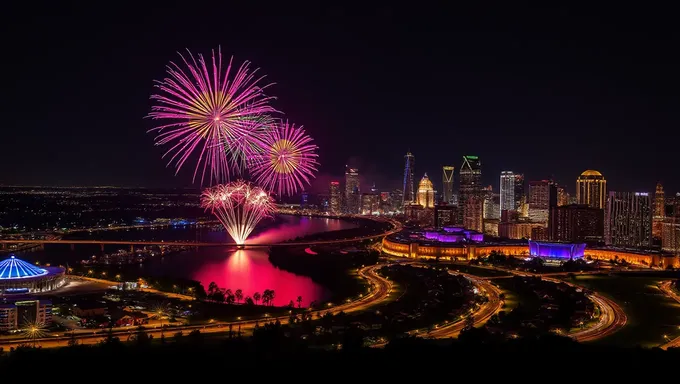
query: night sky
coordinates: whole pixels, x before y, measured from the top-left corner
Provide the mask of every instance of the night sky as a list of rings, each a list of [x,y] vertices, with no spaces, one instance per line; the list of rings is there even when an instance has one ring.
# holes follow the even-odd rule
[[[492,9],[426,8],[370,7],[274,7],[266,1],[249,7],[243,5],[201,6],[199,1],[176,7],[137,1],[132,8],[109,2],[109,8],[92,5],[43,5],[31,2],[28,9],[4,8],[3,43],[2,128],[0,185],[43,185],[192,186],[190,167],[175,177],[147,130],[154,124],[143,117],[149,112],[153,80],[164,78],[165,65],[184,49],[206,54],[220,44],[224,54],[251,61],[276,84],[269,92],[279,98],[274,105],[292,122],[304,125],[320,147],[320,185],[343,174],[345,163],[360,167],[364,183],[376,181],[380,190],[396,187],[402,178],[404,153],[410,149],[416,156],[416,179],[427,171],[437,186],[441,181],[441,165],[456,166],[456,183],[463,154],[478,154],[483,160],[483,181],[497,189],[499,172],[506,169],[525,173],[528,181],[553,178],[573,192],[576,178],[585,168],[602,171],[611,190],[652,191],[659,180],[672,192],[680,191],[680,119],[679,35],[675,13],[668,9],[577,8],[527,9],[505,7]]]

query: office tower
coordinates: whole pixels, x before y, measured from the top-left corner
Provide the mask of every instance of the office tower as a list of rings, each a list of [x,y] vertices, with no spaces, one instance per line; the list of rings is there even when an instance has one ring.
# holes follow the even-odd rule
[[[308,192],[303,190],[301,194],[301,198],[300,203],[302,208],[304,208],[308,207],[309,203],[309,194]]]
[[[491,184],[490,185],[482,189],[483,201],[483,220],[500,220],[500,195],[493,192]]]
[[[514,197],[515,207],[514,209],[518,211],[522,211],[521,210],[522,205],[526,203],[525,180],[523,174],[514,174],[514,190],[515,195]]]
[[[359,213],[360,203],[360,194],[359,173],[358,169],[354,168],[347,168],[345,175],[345,199],[346,209],[347,213],[351,214],[355,214]]]
[[[454,176],[454,166],[443,166],[443,202],[449,204],[453,204]]]
[[[669,220],[662,223],[662,249],[663,251],[672,253],[676,255],[680,255],[680,222],[673,220]]]
[[[577,178],[576,195],[578,204],[586,204],[594,208],[604,209],[606,205],[606,198],[607,194],[606,189],[606,181],[600,172],[593,170],[586,170]]]
[[[512,171],[502,171],[500,178],[500,210],[516,210],[517,208],[515,204],[515,181],[516,175],[514,175]]]
[[[542,180],[540,181],[533,181],[529,182],[529,197],[528,201],[529,207],[529,217],[531,221],[541,223],[547,224],[549,220],[550,208],[557,206],[557,190],[556,186],[552,181],[546,180]]]
[[[336,181],[331,181],[329,189],[329,198],[330,212],[337,215],[337,214],[341,213],[341,201],[340,186],[340,182]]]
[[[636,247],[647,248],[652,246],[652,217],[653,207],[652,200],[648,193],[632,192],[617,192],[611,191],[608,195],[606,212],[605,217],[605,244],[620,247]]]
[[[409,151],[405,156],[405,163],[403,185],[403,197],[402,206],[411,203],[415,203],[414,176],[414,171],[415,159],[413,155]]]
[[[459,221],[468,229],[475,230],[483,232],[483,201],[481,181],[481,162],[478,156],[469,156],[463,156],[463,162],[459,174],[460,185],[459,190],[459,208]]]
[[[391,192],[392,210],[395,211],[403,211],[404,206],[403,205],[403,190],[401,189],[397,189]]]
[[[570,195],[563,186],[557,186],[557,207],[562,206],[569,205]]]
[[[661,219],[665,218],[665,208],[666,204],[665,199],[665,193],[662,185],[659,181],[656,186],[655,194],[654,199],[654,213],[653,217],[656,219]]]
[[[575,205],[568,205],[553,207],[549,226],[550,236],[550,240],[554,241],[571,242],[599,242],[604,240],[604,210],[590,207],[587,205]]]
[[[380,199],[380,195],[376,193],[365,193],[361,195],[361,214],[366,215],[370,215],[378,212],[379,205]]]
[[[419,184],[417,195],[417,204],[421,205],[424,208],[434,208],[434,190],[432,182],[428,179],[427,173],[425,173]]]
[[[435,205],[434,210],[435,226],[438,230],[445,226],[454,225],[457,218],[457,206],[449,204],[443,202],[440,204]]]

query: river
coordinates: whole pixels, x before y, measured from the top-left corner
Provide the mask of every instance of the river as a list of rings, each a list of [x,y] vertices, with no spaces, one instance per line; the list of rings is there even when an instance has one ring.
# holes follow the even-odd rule
[[[286,305],[291,299],[295,302],[298,296],[302,296],[302,305],[307,305],[312,301],[323,301],[330,293],[306,276],[301,276],[276,268],[269,262],[266,249],[253,249],[237,250],[232,247],[205,247],[181,252],[162,257],[149,258],[140,268],[144,269],[144,274],[151,276],[168,276],[191,279],[201,282],[206,289],[211,282],[215,282],[220,288],[243,291],[244,296],[251,296],[256,292],[262,293],[266,289],[273,289],[276,294],[274,305]],[[261,223],[248,240],[249,243],[275,243],[314,233],[353,228],[355,224],[342,220],[281,215],[274,220]],[[167,241],[196,240],[211,242],[227,242],[231,241],[227,233],[219,227],[180,227],[149,228],[76,234],[68,237],[76,239],[127,240],[163,240]],[[73,252],[66,246],[48,246],[44,249],[17,253],[17,257],[30,262],[40,261],[57,264],[74,263],[101,253],[99,246],[78,245]],[[117,246],[106,246],[105,252],[110,253],[117,250]]]

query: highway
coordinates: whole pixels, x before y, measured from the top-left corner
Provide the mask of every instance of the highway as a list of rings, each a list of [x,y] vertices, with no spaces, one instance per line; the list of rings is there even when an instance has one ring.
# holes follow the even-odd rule
[[[320,310],[313,311],[312,315],[318,317],[328,312],[336,314],[342,311],[348,313],[366,310],[388,298],[393,286],[392,282],[377,274],[378,270],[387,264],[377,264],[362,268],[358,273],[372,285],[372,290],[361,298],[350,302]],[[226,322],[215,322],[203,325],[194,325],[160,328],[146,328],[146,333],[156,338],[160,337],[162,332],[169,337],[180,331],[186,334],[194,330],[199,330],[203,333],[226,333],[232,324],[233,332],[237,332],[240,326],[241,332],[250,332],[256,325],[279,320],[283,325],[289,321],[288,315],[280,317],[265,317],[246,321]],[[71,336],[70,332],[58,337],[48,337],[37,339],[16,339],[0,341],[0,346],[7,350],[12,347],[16,347],[20,345],[35,345],[45,348],[62,347],[67,346]],[[98,329],[96,330],[81,330],[74,332],[75,338],[80,345],[96,344],[104,340],[108,334],[108,329]],[[125,341],[136,332],[135,326],[125,328],[112,328],[112,335]]]
[[[663,291],[667,295],[673,299],[680,304],[680,296],[673,290],[672,285],[672,281],[664,281],[659,285],[659,289]],[[662,345],[661,348],[665,350],[669,348],[676,348],[680,347],[680,336]]]

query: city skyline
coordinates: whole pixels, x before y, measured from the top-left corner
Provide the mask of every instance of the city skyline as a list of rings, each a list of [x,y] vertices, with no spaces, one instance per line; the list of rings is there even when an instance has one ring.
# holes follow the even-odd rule
[[[273,105],[307,128],[320,147],[320,177],[339,178],[345,164],[361,169],[366,180],[393,189],[403,174],[403,154],[408,149],[419,158],[416,176],[441,174],[441,166],[458,163],[461,156],[474,152],[486,161],[482,184],[496,186],[500,171],[509,169],[526,174],[526,180],[554,179],[574,193],[573,178],[588,168],[600,171],[617,190],[652,191],[659,180],[670,194],[680,190],[680,178],[674,164],[673,151],[656,148],[651,138],[667,136],[679,122],[670,105],[675,105],[676,58],[666,56],[665,43],[651,36],[674,36],[674,31],[662,31],[629,29],[620,36],[613,36],[600,24],[586,19],[574,30],[573,12],[558,12],[539,22],[533,13],[511,8],[474,18],[445,15],[447,23],[432,22],[438,12],[407,12],[396,7],[364,9],[362,17],[348,8],[300,9],[273,6],[261,10],[257,30],[234,19],[234,30],[241,28],[247,33],[233,34],[203,23],[198,29],[182,14],[182,26],[164,10],[155,18],[132,18],[124,29],[116,21],[124,10],[113,8],[91,25],[88,8],[46,7],[30,13],[32,18],[5,25],[6,36],[21,35],[23,39],[8,41],[8,49],[15,52],[8,89],[12,96],[4,104],[12,112],[5,122],[13,134],[8,135],[4,154],[14,165],[0,170],[1,185],[105,185],[159,187],[191,187],[191,171],[174,176],[146,131],[153,126],[143,118],[150,107],[151,80],[163,76],[163,66],[185,47],[201,53],[218,46],[238,60],[250,60],[276,82],[270,92],[279,98]],[[424,67],[432,72],[409,82],[395,81],[397,74],[421,72]],[[37,109],[26,102],[37,88],[46,104]],[[408,18],[421,27],[412,37],[402,25]],[[651,139],[640,142],[638,136],[621,133],[643,131]],[[235,13],[251,12],[248,5],[230,6]],[[428,50],[448,40],[448,50]],[[527,32],[539,27],[544,31],[539,38]],[[612,16],[609,22],[617,25],[624,22]],[[451,25],[454,30],[441,30],[437,25]],[[371,49],[379,42],[380,55]],[[606,39],[608,50],[599,53]]]

